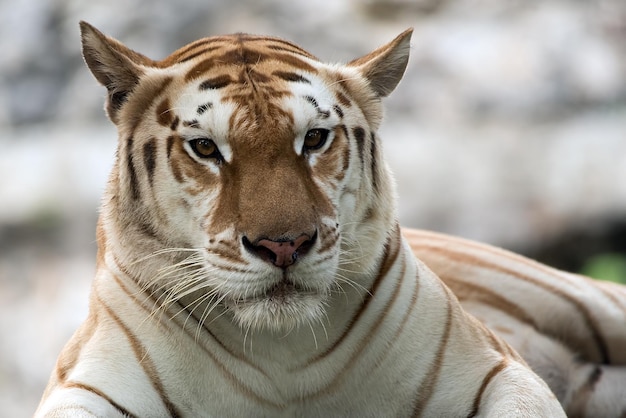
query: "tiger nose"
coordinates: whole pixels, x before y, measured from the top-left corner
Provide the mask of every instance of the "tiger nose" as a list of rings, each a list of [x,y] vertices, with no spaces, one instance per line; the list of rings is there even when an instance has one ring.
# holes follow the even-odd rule
[[[251,253],[267,262],[284,269],[292,265],[309,251],[314,244],[317,237],[317,232],[311,237],[305,233],[292,240],[286,239],[273,240],[269,239],[260,239],[255,244],[251,243],[247,237],[243,236],[243,243],[245,248]]]

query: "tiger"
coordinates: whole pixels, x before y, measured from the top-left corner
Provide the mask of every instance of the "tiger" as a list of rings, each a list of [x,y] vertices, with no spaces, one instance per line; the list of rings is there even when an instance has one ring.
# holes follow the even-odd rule
[[[87,317],[62,350],[35,415],[39,417],[564,417],[565,413],[557,397],[512,346],[463,309],[456,296],[427,266],[415,257],[398,224],[394,183],[377,132],[383,116],[382,100],[396,88],[408,64],[412,28],[367,54],[344,64],[325,63],[293,43],[278,38],[240,33],[199,39],[156,62],[81,21],[82,53],[88,68],[107,92],[105,108],[119,135],[116,156],[104,194],[96,230],[98,252]]]
[[[403,233],[416,256],[435,272],[457,297],[464,309],[511,345],[549,386],[564,408],[569,417],[626,417],[626,287],[615,283],[596,280],[552,268],[514,253],[482,243],[429,231],[404,228]]]

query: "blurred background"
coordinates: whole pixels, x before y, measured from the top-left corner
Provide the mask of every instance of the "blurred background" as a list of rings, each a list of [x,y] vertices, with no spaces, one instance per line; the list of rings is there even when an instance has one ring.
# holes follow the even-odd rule
[[[387,116],[382,131],[389,162],[397,177],[400,199],[400,218],[404,225],[441,231],[484,241],[518,251],[558,267],[613,280],[626,278],[626,3],[622,0],[508,0],[436,0],[232,1],[109,0],[105,2],[70,0],[0,0],[0,287],[0,415],[10,417],[30,416],[34,412],[59,350],[86,314],[89,288],[95,265],[95,226],[99,201],[115,153],[116,133],[102,111],[105,90],[97,84],[81,61],[78,22],[83,19],[155,60],[202,36],[241,31],[274,35],[290,39],[324,60],[345,62],[380,46],[411,25],[415,28],[408,74],[387,102]]]

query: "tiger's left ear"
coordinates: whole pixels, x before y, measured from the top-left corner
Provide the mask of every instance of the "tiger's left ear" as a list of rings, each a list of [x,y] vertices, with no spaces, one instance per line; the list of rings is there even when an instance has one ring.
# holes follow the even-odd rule
[[[389,43],[362,57],[348,63],[348,66],[355,67],[365,78],[376,94],[380,97],[386,97],[395,89],[404,74],[408,61],[410,49],[410,41],[413,29],[409,28]]]
[[[94,76],[108,90],[107,113],[113,122],[117,124],[117,113],[128,97],[139,84],[139,80],[144,71],[143,67],[154,65],[152,60],[128,48],[116,40],[107,36],[88,23],[81,21],[80,26],[84,60]]]

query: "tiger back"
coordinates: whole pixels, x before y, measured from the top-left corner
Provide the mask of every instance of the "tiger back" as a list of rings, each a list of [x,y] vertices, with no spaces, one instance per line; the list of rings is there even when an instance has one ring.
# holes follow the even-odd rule
[[[397,86],[408,62],[410,29],[380,48],[347,64],[325,64],[295,45],[279,39],[240,34],[201,39],[157,62],[133,51],[83,22],[81,26],[85,61],[97,80],[107,88],[107,112],[119,132],[117,156],[103,201],[97,232],[99,252],[88,317],[62,351],[36,416],[234,416],[238,417],[419,416],[565,416],[555,396],[514,350],[463,309],[451,291],[413,255],[397,224],[393,183],[384,160],[377,131],[382,117],[381,100]]]

